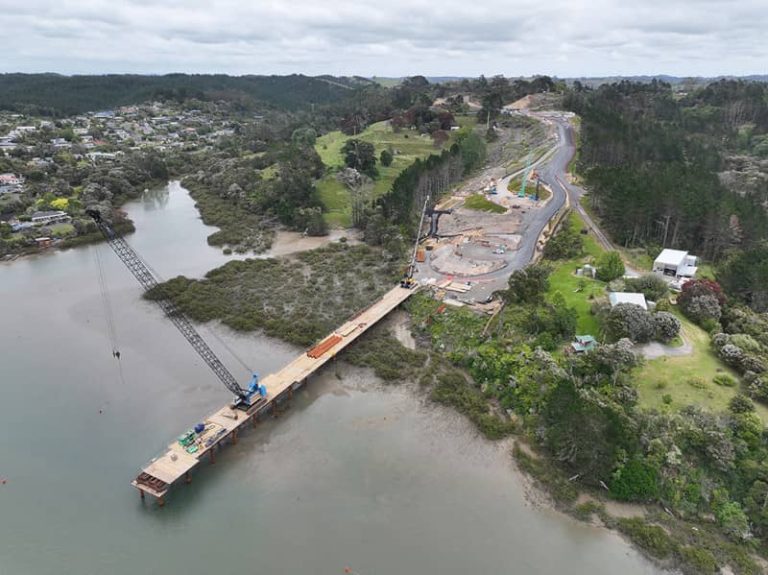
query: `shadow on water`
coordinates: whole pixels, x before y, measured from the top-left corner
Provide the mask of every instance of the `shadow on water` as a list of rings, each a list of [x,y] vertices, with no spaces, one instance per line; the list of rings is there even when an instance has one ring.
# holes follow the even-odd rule
[[[168,185],[161,187],[157,187],[150,189],[144,191],[141,198],[142,207],[146,210],[161,210],[168,206],[170,198],[170,193]]]

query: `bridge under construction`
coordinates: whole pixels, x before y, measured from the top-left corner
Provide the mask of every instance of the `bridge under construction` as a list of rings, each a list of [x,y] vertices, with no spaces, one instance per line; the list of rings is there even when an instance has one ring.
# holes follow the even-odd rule
[[[259,420],[274,410],[276,406],[291,398],[294,391],[304,386],[309,377],[365,332],[385,317],[413,294],[417,288],[409,283],[402,283],[385,294],[378,300],[342,325],[312,348],[302,354],[278,372],[267,375],[260,382],[267,392],[247,409],[230,404],[217,410],[169,445],[165,451],[146,465],[132,483],[140,492],[142,499],[148,494],[156,499],[159,505],[164,505],[166,495],[173,485],[181,481],[191,482],[191,471],[206,459],[215,462],[215,453],[229,443],[236,443],[239,433],[251,426],[256,426]]]

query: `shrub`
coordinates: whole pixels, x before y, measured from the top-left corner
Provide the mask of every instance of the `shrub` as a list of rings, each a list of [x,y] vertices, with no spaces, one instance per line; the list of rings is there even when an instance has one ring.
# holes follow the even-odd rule
[[[761,346],[752,336],[741,333],[738,333],[730,335],[730,342],[739,347],[746,352],[757,353],[761,353]]]
[[[619,253],[615,251],[611,251],[601,255],[597,262],[596,271],[597,278],[606,282],[622,277],[625,272],[624,264]]]
[[[701,324],[706,321],[717,321],[721,315],[721,309],[714,295],[697,296],[685,301],[678,300],[683,313],[695,322]]]
[[[752,401],[746,396],[741,394],[738,394],[732,398],[729,403],[729,407],[730,411],[737,414],[755,412],[755,407]]]
[[[673,399],[671,395],[672,394],[665,394],[662,396],[662,400],[664,404],[669,405],[672,403]]]
[[[662,527],[655,525],[647,525],[642,518],[623,518],[618,520],[618,526],[621,531],[628,536],[630,540],[653,556],[662,559],[670,557],[678,548],[675,543]]]
[[[656,499],[659,491],[659,483],[658,470],[646,461],[638,459],[634,459],[615,472],[610,483],[610,494],[618,500],[637,502],[648,502]]]
[[[719,320],[722,313],[722,305],[726,302],[721,288],[718,283],[710,280],[693,280],[684,284],[677,301],[683,313],[697,323],[703,325],[705,321]]]
[[[727,343],[717,350],[717,354],[723,362],[734,367],[740,368],[745,353],[737,346],[730,343]]]
[[[667,282],[663,278],[656,274],[646,274],[637,278],[627,278],[625,282],[628,291],[639,292],[644,294],[647,299],[654,301],[658,301],[667,294],[669,290]]]
[[[687,384],[696,389],[706,389],[707,385],[706,381],[700,377],[692,377],[687,380]]]
[[[750,397],[762,402],[768,402],[768,380],[764,377],[759,377],[755,374],[748,378],[745,374],[745,380],[747,380],[748,386],[747,390]]]
[[[673,314],[663,311],[657,311],[652,317],[655,328],[655,337],[658,341],[667,342],[678,336],[681,328],[681,323]]]
[[[738,382],[735,378],[730,375],[726,373],[720,373],[713,378],[713,382],[717,385],[725,387],[735,387]]]
[[[694,575],[713,575],[719,572],[719,567],[715,557],[711,552],[706,549],[690,546],[683,546],[678,551],[680,559],[683,564],[682,568],[684,573]]]
[[[647,342],[654,338],[656,334],[656,326],[650,313],[637,305],[626,303],[622,303],[613,307],[610,312],[606,321],[606,330],[608,334],[612,339],[617,340],[627,338],[637,343]]]
[[[748,519],[741,506],[738,502],[732,501],[728,501],[716,506],[715,515],[719,525],[728,536],[737,540],[743,540],[749,537],[750,533]]]
[[[583,239],[581,235],[574,230],[570,220],[566,217],[557,233],[547,241],[544,247],[543,255],[546,259],[555,260],[575,258],[582,255],[583,251]]]
[[[509,288],[505,293],[506,300],[513,303],[536,303],[542,301],[549,287],[549,275],[552,271],[548,266],[540,265],[533,265],[520,270],[516,270],[510,277],[508,282]]]

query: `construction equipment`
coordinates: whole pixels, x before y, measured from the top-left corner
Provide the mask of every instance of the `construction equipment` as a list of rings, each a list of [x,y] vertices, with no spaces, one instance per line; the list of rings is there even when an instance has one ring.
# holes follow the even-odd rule
[[[416,268],[416,261],[418,248],[421,236],[421,232],[423,225],[425,216],[427,212],[429,200],[429,195],[425,199],[423,208],[421,214],[418,228],[417,229],[413,252],[408,266],[403,277],[400,282],[401,288],[410,289],[416,287],[417,283],[413,278]]]
[[[518,198],[524,198],[526,195],[526,188],[528,180],[532,167],[531,163],[532,155],[533,154],[529,153],[527,159],[526,168],[522,179],[522,183],[521,188],[518,194]]]
[[[258,375],[253,373],[247,389],[242,388],[235,377],[227,369],[195,329],[189,320],[171,300],[163,296],[154,300],[161,308],[169,319],[221,381],[236,397],[232,406],[246,411],[261,401],[265,403],[266,387],[259,385]],[[126,241],[122,238],[102,216],[98,209],[87,209],[86,214],[91,217],[111,248],[143,287],[146,292],[158,286],[158,282],[148,266]]]
[[[427,208],[426,215],[430,217],[430,229],[428,235],[431,239],[433,237],[438,237],[438,229],[440,216],[446,214],[452,214],[454,210],[450,209],[444,210],[432,208]]]

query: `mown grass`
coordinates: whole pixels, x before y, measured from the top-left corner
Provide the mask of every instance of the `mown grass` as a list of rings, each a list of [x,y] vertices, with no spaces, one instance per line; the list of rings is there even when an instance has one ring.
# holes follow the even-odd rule
[[[441,149],[435,148],[431,137],[409,130],[403,130],[397,133],[391,127],[387,120],[373,124],[357,136],[350,136],[338,131],[330,132],[317,139],[315,148],[329,171],[317,184],[320,199],[327,211],[325,218],[329,225],[336,227],[348,227],[351,223],[351,198],[349,192],[336,178],[336,172],[344,167],[344,160],[341,150],[348,139],[356,138],[373,144],[377,160],[383,150],[391,150],[394,155],[392,165],[385,167],[377,162],[378,175],[367,194],[370,199],[375,199],[388,192],[397,176],[417,159],[423,159],[434,153],[439,153]],[[444,147],[450,147],[455,136],[453,134]]]
[[[350,197],[349,199],[349,192],[342,183],[337,180],[334,175],[328,175],[319,181],[316,186],[319,198],[327,211],[324,215],[325,219],[329,226],[340,228],[348,228],[352,225]]]
[[[491,201],[481,194],[473,194],[464,200],[464,207],[469,209],[499,214],[505,213],[508,210],[502,206]]]
[[[547,294],[550,299],[557,291],[562,295],[567,305],[575,309],[578,315],[577,326],[577,334],[582,335],[588,335],[598,336],[600,329],[599,323],[591,311],[595,299],[605,295],[605,283],[591,278],[575,275],[576,270],[586,263],[592,262],[603,253],[603,249],[592,234],[582,235],[584,248],[584,255],[578,258],[554,262],[552,272],[550,276],[550,287]],[[573,229],[578,231],[586,226],[577,212],[573,211],[568,216]]]
[[[728,409],[728,403],[739,391],[739,386],[730,387],[714,384],[713,379],[716,375],[725,373],[739,380],[737,374],[718,359],[711,347],[709,334],[682,316],[677,314],[682,324],[682,335],[686,342],[692,346],[692,354],[683,356],[671,357],[666,356],[646,361],[642,367],[637,370],[635,378],[638,387],[639,403],[641,407],[663,410],[677,410],[688,405],[694,405],[714,411],[723,411]],[[768,408],[756,403],[757,412],[764,421],[768,421]]]

